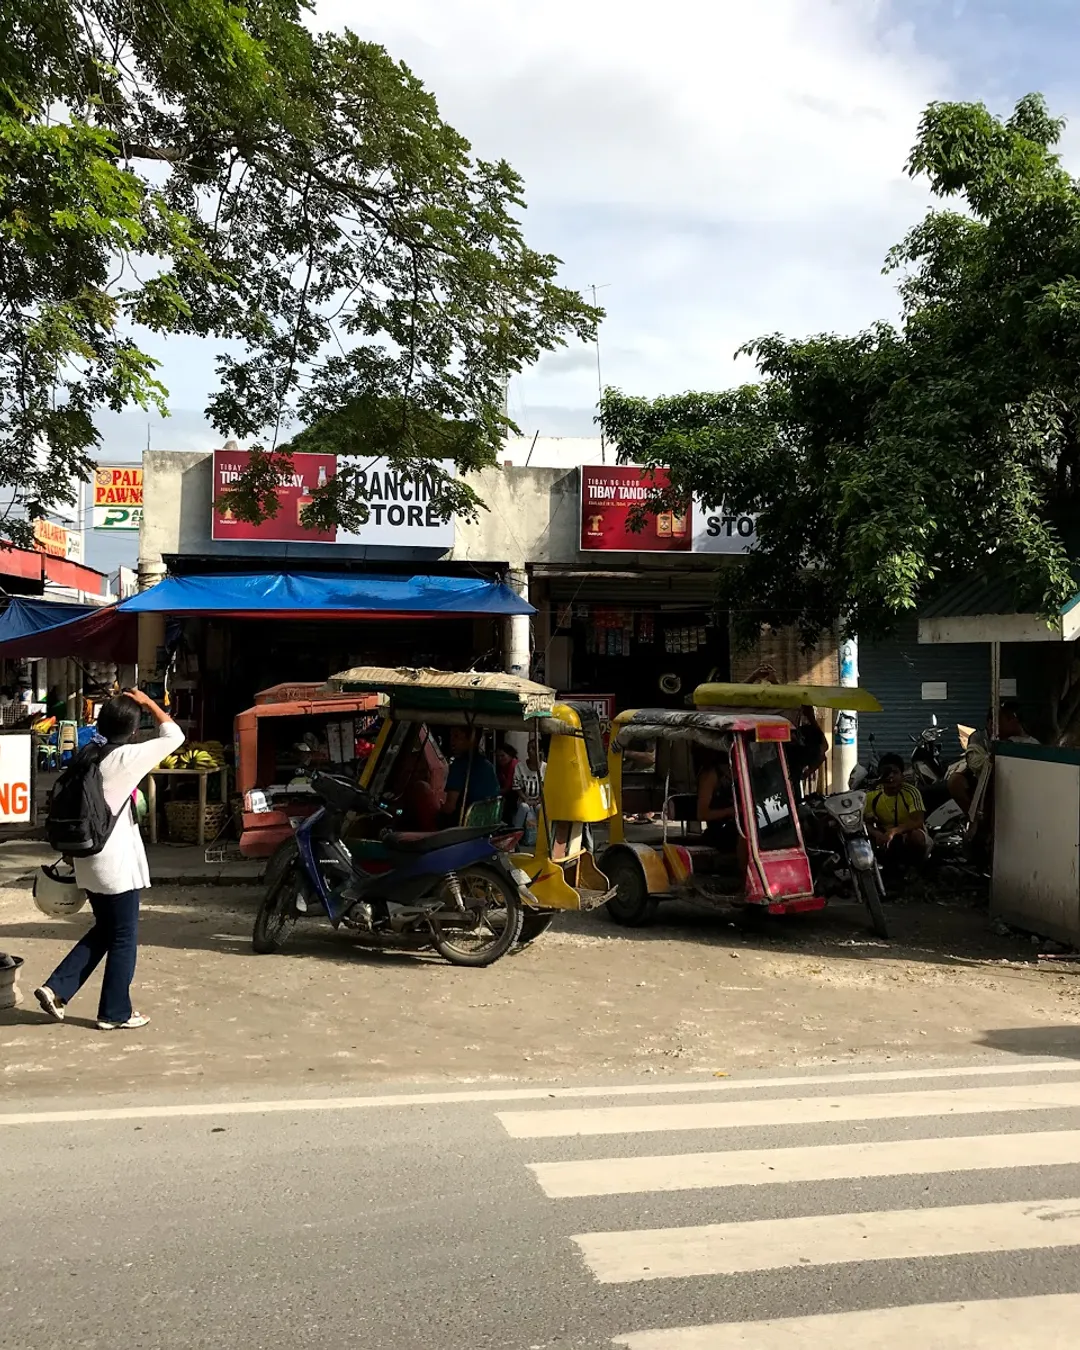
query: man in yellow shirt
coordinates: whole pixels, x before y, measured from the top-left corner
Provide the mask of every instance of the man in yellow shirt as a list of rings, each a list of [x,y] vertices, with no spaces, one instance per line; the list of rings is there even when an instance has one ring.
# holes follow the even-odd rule
[[[868,832],[883,859],[917,861],[924,859],[928,851],[928,839],[925,829],[925,806],[919,790],[913,785],[904,781],[904,765],[900,756],[889,754],[881,757],[879,763],[880,785],[868,792],[865,811]]]

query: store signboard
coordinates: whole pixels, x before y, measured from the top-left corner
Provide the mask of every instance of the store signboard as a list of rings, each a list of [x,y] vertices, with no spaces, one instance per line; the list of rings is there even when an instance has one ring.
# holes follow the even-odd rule
[[[355,474],[356,487],[369,512],[367,523],[354,532],[339,527],[324,531],[306,528],[301,522],[303,511],[312,499],[312,492],[336,477],[339,460],[335,454],[292,454],[293,472],[280,476],[277,491],[279,505],[276,515],[258,524],[240,521],[216,505],[221,494],[229,490],[250,463],[249,451],[215,450],[212,537],[215,541],[235,539],[281,542],[307,542],[357,546],[389,546],[446,550],[454,546],[454,522],[440,520],[432,503],[432,484],[426,476],[404,471],[383,458],[340,457]],[[449,460],[439,466],[448,472],[454,471]]]
[[[33,807],[32,784],[32,738],[30,734],[13,733],[0,735],[0,824],[29,823],[32,819]]]
[[[83,563],[83,536],[81,531],[66,528],[51,521],[41,519],[34,521],[33,534],[36,550],[52,557],[78,563]]]
[[[606,744],[616,710],[616,699],[614,694],[597,694],[572,692],[557,695],[557,701],[562,702],[587,705],[596,709]]]
[[[755,540],[754,518],[694,499],[685,511],[667,511],[646,515],[644,528],[636,533],[629,528],[633,508],[643,505],[654,491],[669,485],[667,469],[644,470],[634,466],[584,466],[581,470],[581,526],[580,547],[582,551],[659,552],[707,554],[739,554],[747,552]]]
[[[654,491],[665,489],[669,484],[667,472],[663,469],[649,470],[625,466],[583,466],[581,470],[581,524],[580,549],[586,551],[691,552],[691,536],[689,512],[668,511],[646,516],[643,528],[639,531],[630,530],[633,509],[645,504]]]
[[[110,532],[137,532],[141,525],[143,506],[143,469],[141,464],[100,465],[96,468],[93,482],[92,521],[94,530],[106,530]]]
[[[747,552],[756,541],[755,517],[749,515],[733,513],[722,503],[718,506],[710,506],[695,498],[692,511],[693,528],[692,535],[693,542],[692,551],[696,554],[741,554]]]

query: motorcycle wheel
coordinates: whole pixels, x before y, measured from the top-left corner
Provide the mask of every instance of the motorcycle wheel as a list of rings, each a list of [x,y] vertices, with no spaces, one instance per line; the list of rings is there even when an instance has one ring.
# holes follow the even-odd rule
[[[291,935],[297,919],[295,896],[300,881],[298,867],[286,865],[279,872],[276,879],[267,890],[255,918],[252,940],[253,951],[257,954],[271,954],[281,950]]]
[[[854,872],[859,893],[869,912],[874,933],[881,939],[887,940],[889,936],[888,927],[883,905],[883,890],[876,868],[864,871],[860,870]]]
[[[517,887],[501,870],[479,864],[461,868],[457,873],[466,907],[477,911],[477,922],[472,929],[443,926],[435,919],[431,920],[432,943],[440,955],[450,963],[460,966],[476,968],[490,965],[511,950],[520,938],[524,915]],[[453,902],[447,897],[444,908],[453,909]]]
[[[268,859],[261,880],[268,892],[277,882],[284,871],[292,861],[298,857],[298,846],[294,835],[281,842]]]
[[[555,915],[550,913],[538,913],[527,909],[523,914],[523,920],[521,932],[517,945],[517,950],[522,950],[548,931],[555,919]]]

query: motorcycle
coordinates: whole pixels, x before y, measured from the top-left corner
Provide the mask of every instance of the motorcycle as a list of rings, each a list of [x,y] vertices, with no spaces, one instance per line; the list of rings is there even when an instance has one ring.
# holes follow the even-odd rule
[[[878,864],[865,822],[866,791],[855,789],[830,795],[812,794],[805,798],[805,807],[811,818],[816,847],[810,850],[818,894],[849,894],[866,905],[875,934],[882,939],[888,939],[887,922],[883,906],[885,890]]]
[[[528,875],[513,866],[508,850],[516,840],[502,823],[447,829],[428,834],[400,834],[384,828],[376,840],[358,840],[349,848],[342,836],[346,817],[392,822],[393,816],[370,794],[345,777],[317,771],[309,785],[323,806],[297,824],[294,838],[269,870],[267,890],[254,922],[253,950],[262,955],[282,950],[298,920],[324,912],[334,929],[344,928],[376,945],[432,947],[450,963],[470,967],[488,966],[511,950],[520,937],[524,914],[521,899],[536,904],[528,889]]]

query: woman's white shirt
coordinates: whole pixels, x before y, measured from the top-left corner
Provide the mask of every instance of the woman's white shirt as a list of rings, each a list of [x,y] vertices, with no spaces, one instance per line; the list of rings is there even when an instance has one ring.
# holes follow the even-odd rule
[[[105,799],[110,811],[119,815],[112,833],[101,852],[91,857],[75,860],[76,883],[85,890],[98,894],[112,895],[149,887],[150,878],[144,845],[131,803],[132,794],[148,773],[184,742],[184,734],[174,721],[159,724],[156,736],[149,740],[121,746],[110,751],[100,764]]]

